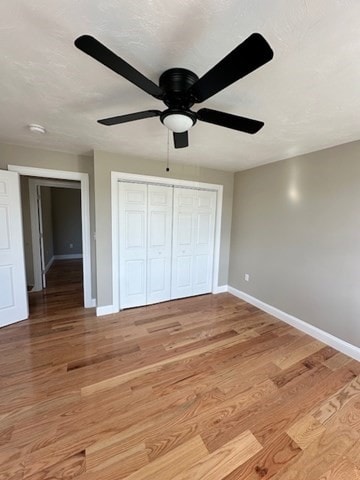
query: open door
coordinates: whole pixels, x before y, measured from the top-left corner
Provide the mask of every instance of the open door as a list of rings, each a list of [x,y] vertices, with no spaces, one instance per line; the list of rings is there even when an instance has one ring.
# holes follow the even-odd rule
[[[26,285],[23,240],[19,174],[15,172],[0,170],[0,327],[28,318],[28,303]]]

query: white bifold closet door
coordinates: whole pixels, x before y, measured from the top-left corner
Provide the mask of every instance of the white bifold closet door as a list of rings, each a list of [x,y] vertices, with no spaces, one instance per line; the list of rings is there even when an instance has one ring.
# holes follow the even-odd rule
[[[120,309],[165,301],[170,299],[171,261],[172,204],[172,187],[133,183],[119,182],[119,213],[120,269]]]
[[[212,191],[200,190],[174,187],[173,227],[172,275],[172,288],[171,295],[172,299],[212,292],[212,280],[214,249],[215,216],[216,208],[216,192]]]
[[[148,185],[148,245],[147,268],[147,304],[170,300],[171,288],[172,222],[172,214],[173,190],[171,186],[166,186]]]

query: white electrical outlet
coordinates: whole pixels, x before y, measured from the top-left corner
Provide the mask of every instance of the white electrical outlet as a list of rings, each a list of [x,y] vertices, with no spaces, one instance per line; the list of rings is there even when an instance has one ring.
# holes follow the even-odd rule
[[[250,275],[246,273],[244,276],[245,281],[248,282],[249,282],[250,276]]]
[[[74,248],[73,247],[73,244],[71,242],[69,245],[70,249]]]

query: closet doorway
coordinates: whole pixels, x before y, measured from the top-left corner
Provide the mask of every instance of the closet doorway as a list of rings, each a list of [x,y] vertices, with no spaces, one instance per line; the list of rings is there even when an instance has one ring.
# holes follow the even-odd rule
[[[125,175],[116,180],[117,204],[113,211],[118,216],[113,225],[117,225],[117,232],[118,272],[114,268],[113,277],[118,273],[117,284],[119,310],[132,307],[151,304],[178,298],[216,292],[218,275],[222,195],[222,186],[216,185],[140,176]]]

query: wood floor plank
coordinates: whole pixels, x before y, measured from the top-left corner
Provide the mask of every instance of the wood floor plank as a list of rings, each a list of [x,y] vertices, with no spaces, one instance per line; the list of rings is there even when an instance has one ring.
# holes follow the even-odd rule
[[[260,384],[255,386],[243,392],[227,396],[223,401],[214,403],[204,411],[192,409],[192,413],[173,418],[171,426],[166,428],[163,427],[160,432],[152,432],[147,440],[147,444],[150,458],[162,454],[172,445],[176,445],[182,442],[196,433],[200,433],[204,439],[208,427],[214,423],[221,423],[221,419],[235,414],[244,410],[248,407],[274,393],[275,389],[272,383],[268,380]]]
[[[330,469],[341,461],[346,454],[355,444],[359,439],[359,433],[343,425],[339,422],[335,422],[330,428],[326,428],[324,432],[313,442],[307,446],[295,460],[285,467],[283,471],[273,477],[276,480],[316,480]]]
[[[100,464],[96,470],[88,470],[80,476],[74,477],[77,480],[120,480],[125,478],[142,468],[148,464],[148,459],[145,452],[140,445],[129,451],[124,455],[120,455],[111,460],[111,462],[105,462],[104,464]]]
[[[261,480],[356,480],[360,467],[360,364],[331,348],[229,294],[205,295],[127,310],[101,318],[95,317],[95,310],[82,308],[81,260],[55,261],[48,273],[48,289],[30,295],[30,319],[0,329],[0,480],[75,480],[172,479]]]
[[[335,370],[345,365],[350,361],[349,357],[341,353],[337,353],[336,355],[326,361],[325,364],[329,368],[333,370]]]
[[[347,459],[343,459],[336,464],[329,470],[324,474],[319,477],[319,480],[360,480],[360,468],[355,465],[348,460]]]
[[[257,480],[261,479],[266,480],[271,478],[298,455],[300,454],[301,450],[299,446],[285,433],[281,433],[274,442],[270,443],[267,445],[255,455],[242,465],[226,476],[224,480]]]
[[[209,345],[192,350],[167,358],[156,363],[152,364],[133,370],[85,387],[81,388],[81,395],[86,396],[91,395],[96,392],[110,389],[123,384],[147,373],[151,373],[160,371],[162,367],[173,364],[183,360],[186,360],[192,357],[206,354],[216,349],[226,349],[243,342],[245,340],[239,336],[233,337],[232,335],[229,339],[221,340]]]
[[[337,390],[339,386],[349,382],[354,374],[346,369],[345,370],[332,373],[329,369],[323,366],[316,371],[311,371],[294,385],[291,384],[276,395],[258,402],[246,409],[224,418],[219,424],[209,425],[203,437],[209,451],[215,450],[245,429],[250,429],[263,445],[269,441],[281,431],[285,430],[305,414],[310,412],[312,406],[318,404]]]
[[[299,361],[307,357],[311,354],[320,350],[326,346],[322,342],[314,340],[309,344],[294,350],[292,349],[281,358],[280,358],[274,362],[279,367],[284,370],[290,367]]]
[[[252,434],[249,430],[245,432],[232,440],[219,449],[208,455],[196,463],[189,469],[178,474],[172,480],[221,480],[238,467],[262,449],[261,445]]]
[[[360,401],[360,376],[356,376],[350,383],[326,400],[322,406],[313,413],[313,417],[318,420],[321,424],[325,424],[354,397]]]
[[[118,453],[117,451],[106,451],[106,453],[102,450],[92,453],[86,452],[86,469],[87,475],[83,475],[82,478],[90,480],[90,478],[123,478],[148,465],[149,461],[144,444],[138,444],[134,447]]]
[[[174,480],[180,474],[181,479],[182,472],[192,465],[204,458],[208,458],[208,452],[200,436],[197,436],[163,456],[155,460],[148,465],[138,470],[126,478],[129,480],[157,480],[161,478],[163,480]]]
[[[288,429],[287,428],[287,433],[297,444],[303,450],[326,431],[326,428],[317,420],[311,415],[306,415],[300,419]]]
[[[360,439],[355,442],[355,443],[346,453],[346,458],[350,461],[348,462],[355,464],[359,469],[360,467]]]

